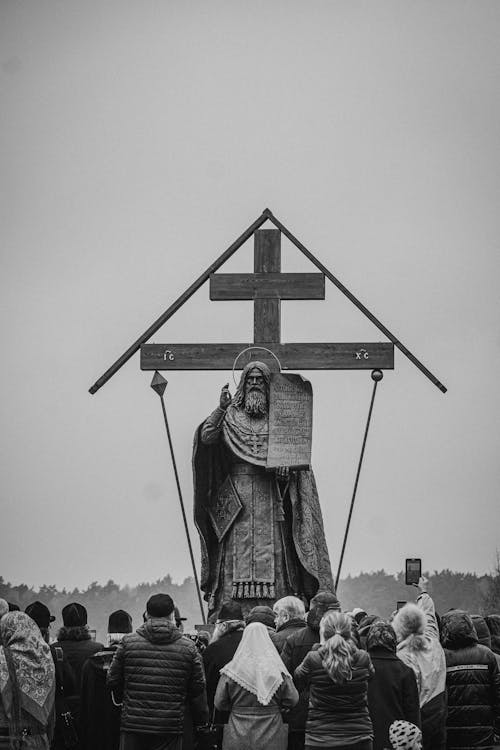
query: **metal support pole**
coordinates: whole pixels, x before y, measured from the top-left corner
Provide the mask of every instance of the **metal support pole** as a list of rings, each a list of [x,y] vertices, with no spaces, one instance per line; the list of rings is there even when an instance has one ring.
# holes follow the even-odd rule
[[[381,370],[373,370],[371,374],[374,384],[368,415],[358,466],[355,481],[350,507],[346,528],[343,541],[342,549],[337,572],[335,584],[335,591],[337,589],[339,582],[343,561],[353,510],[363,460],[367,439],[371,418],[378,382],[382,381],[383,373]]]
[[[182,494],[176,463],[172,440],[164,400],[164,392],[168,381],[156,371],[152,381],[151,386],[160,397],[165,425],[166,429],[173,466],[176,483],[189,550],[194,577],[203,624],[206,624],[206,617],[204,609],[199,581],[195,563],[193,551]]]

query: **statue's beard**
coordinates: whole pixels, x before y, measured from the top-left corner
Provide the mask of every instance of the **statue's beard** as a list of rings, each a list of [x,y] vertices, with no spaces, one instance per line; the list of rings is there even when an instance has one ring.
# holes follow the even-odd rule
[[[245,409],[246,413],[253,417],[261,418],[265,416],[267,412],[267,399],[266,394],[258,390],[252,390],[245,395]]]

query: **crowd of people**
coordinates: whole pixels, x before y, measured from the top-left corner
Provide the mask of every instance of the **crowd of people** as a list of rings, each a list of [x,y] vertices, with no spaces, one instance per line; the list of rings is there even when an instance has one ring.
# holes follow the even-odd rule
[[[290,595],[269,606],[256,606],[244,615],[239,601],[227,600],[220,608],[212,629],[184,635],[182,619],[170,595],[159,593],[148,598],[142,624],[134,633],[131,615],[120,609],[109,616],[107,644],[96,643],[88,626],[86,609],[76,601],[62,608],[63,625],[52,642],[49,628],[55,618],[42,602],[34,602],[22,612],[0,598],[0,750],[67,750],[176,750],[192,748],[203,750],[325,750],[456,749],[497,747],[500,727],[500,614],[481,617],[454,609],[438,617],[425,578],[420,578],[416,603],[408,603],[386,620],[358,608],[344,613],[334,592],[318,592],[306,612],[303,601]]]

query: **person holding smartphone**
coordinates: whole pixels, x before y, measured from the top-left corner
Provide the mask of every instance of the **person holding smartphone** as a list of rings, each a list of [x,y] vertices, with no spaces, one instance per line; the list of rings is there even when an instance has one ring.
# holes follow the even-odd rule
[[[446,719],[447,715],[446,698],[446,662],[444,652],[440,642],[434,603],[428,592],[428,580],[422,576],[415,585],[419,592],[416,602],[407,604],[397,612],[392,622],[398,640],[397,655],[400,659],[414,670],[418,687],[424,750],[446,750]]]

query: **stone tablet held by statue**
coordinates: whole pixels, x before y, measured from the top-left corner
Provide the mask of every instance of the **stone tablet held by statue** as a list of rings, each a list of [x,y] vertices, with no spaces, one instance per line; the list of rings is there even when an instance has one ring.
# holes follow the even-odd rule
[[[286,466],[291,470],[304,469],[309,469],[311,461],[312,426],[312,388],[310,383],[299,375],[291,374],[273,373],[271,376],[269,406],[269,438],[266,468],[276,468]]]

